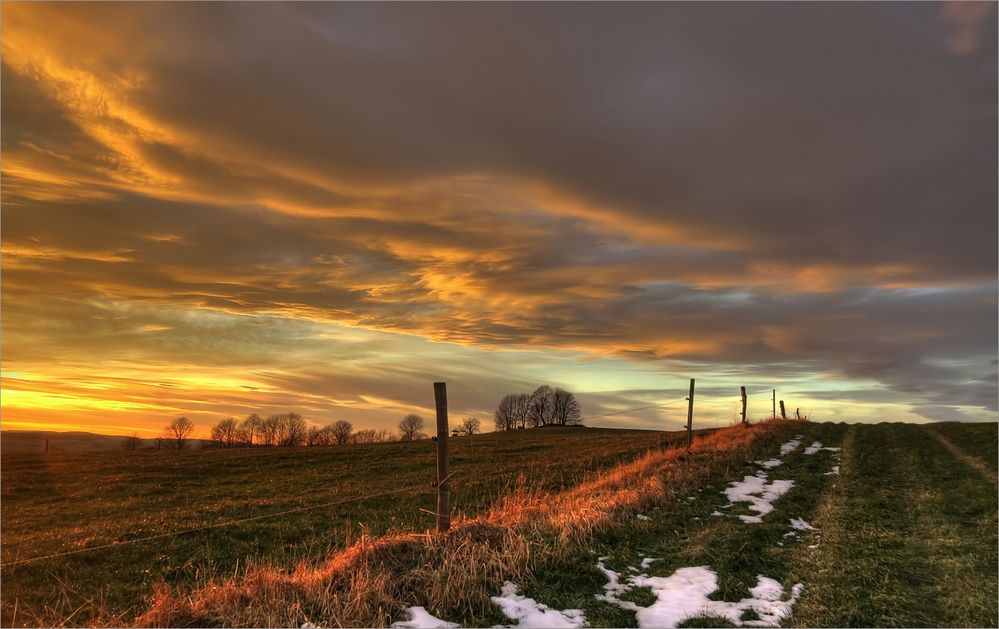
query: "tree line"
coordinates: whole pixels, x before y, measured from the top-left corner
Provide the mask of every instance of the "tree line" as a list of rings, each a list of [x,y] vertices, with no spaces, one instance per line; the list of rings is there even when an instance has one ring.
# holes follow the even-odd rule
[[[562,388],[544,385],[539,387],[532,393],[508,394],[502,398],[494,414],[494,418],[496,430],[507,430],[554,425],[561,426],[582,425],[581,407],[574,394]]]
[[[254,413],[241,420],[231,417],[221,420],[211,428],[211,441],[214,446],[227,448],[260,446],[283,447],[324,446],[401,441],[410,441],[429,438],[423,430],[427,422],[421,415],[407,414],[398,424],[399,433],[395,434],[387,429],[366,429],[355,431],[351,422],[338,420],[324,426],[309,425],[301,415],[291,412],[262,417]],[[157,440],[161,447],[176,449],[186,448],[190,444],[195,425],[191,420],[182,416],[171,421]],[[468,417],[454,430],[460,434],[472,435],[480,431],[481,422],[478,418]],[[141,440],[134,434],[126,440],[125,447],[131,450],[138,449]]]

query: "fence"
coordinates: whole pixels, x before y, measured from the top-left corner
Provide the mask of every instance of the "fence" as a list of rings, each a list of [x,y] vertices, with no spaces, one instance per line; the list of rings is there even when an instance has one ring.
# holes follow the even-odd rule
[[[239,525],[244,523],[309,511],[390,495],[425,489],[427,485],[415,485],[406,487],[307,506],[165,533],[54,553],[22,559],[16,559],[0,564],[1,569],[50,559],[184,535],[197,532]],[[454,473],[450,470],[448,409],[446,382],[434,382],[434,391],[436,414],[436,427],[437,471],[436,478],[430,485],[437,493],[436,511],[420,510],[436,517],[436,529],[442,533],[450,529],[451,519],[450,482]],[[682,399],[582,418],[584,421],[628,413],[651,408],[663,408],[687,401],[687,447],[691,447],[693,436],[693,423],[695,396],[695,379],[690,378],[688,395]],[[741,421],[746,424],[747,401],[748,395],[745,387],[740,387]],[[776,389],[771,389],[774,416],[776,419]],[[787,419],[784,400],[780,400],[781,418]],[[796,409],[796,418],[801,419],[800,412]],[[45,451],[50,450],[46,439]]]

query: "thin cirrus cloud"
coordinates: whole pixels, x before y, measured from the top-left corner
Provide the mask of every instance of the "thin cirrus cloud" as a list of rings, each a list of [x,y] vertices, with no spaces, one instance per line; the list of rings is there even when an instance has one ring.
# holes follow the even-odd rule
[[[408,410],[430,412],[425,389],[435,376],[460,384],[458,412],[488,416],[499,395],[550,381],[578,390],[591,416],[668,401],[688,375],[717,390],[718,404],[704,419],[730,421],[729,394],[743,383],[780,387],[822,418],[902,418],[993,418],[996,407],[996,33],[993,4],[590,5],[223,5],[6,3],[3,7],[3,194],[5,419],[25,425],[137,426],[153,431],[175,414],[194,415],[203,426],[223,415],[298,408],[318,422],[344,416],[370,426],[389,426]],[[665,407],[606,417],[606,425],[653,426],[674,421]]]

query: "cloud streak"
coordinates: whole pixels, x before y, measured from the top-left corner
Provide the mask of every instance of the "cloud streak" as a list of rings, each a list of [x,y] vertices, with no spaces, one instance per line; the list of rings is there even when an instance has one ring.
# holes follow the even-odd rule
[[[385,425],[407,407],[425,408],[428,346],[470,390],[469,412],[486,413],[506,390],[552,380],[591,395],[594,413],[642,400],[623,382],[615,392],[594,384],[594,363],[617,374],[648,369],[666,379],[701,373],[723,388],[750,377],[793,383],[869,418],[858,384],[874,385],[903,417],[922,402],[976,417],[996,410],[996,65],[994,5],[931,5],[100,5],[4,4],[3,56],[4,352],[8,370],[38,377],[6,380],[23,421],[43,421],[49,412],[98,422],[101,403],[133,399],[122,411],[153,424],[171,413],[239,414],[257,407],[298,406],[319,417],[351,408],[364,420]],[[89,362],[93,372],[115,372],[112,394],[90,398],[64,381]],[[368,357],[340,372],[357,347],[340,339],[353,333],[380,335],[391,364]],[[200,375],[157,389],[154,375],[175,371]],[[501,377],[479,366],[512,351]],[[626,421],[659,422],[655,412]],[[812,384],[836,381],[840,394]],[[313,355],[319,347],[338,367]],[[547,369],[525,367],[527,355]]]

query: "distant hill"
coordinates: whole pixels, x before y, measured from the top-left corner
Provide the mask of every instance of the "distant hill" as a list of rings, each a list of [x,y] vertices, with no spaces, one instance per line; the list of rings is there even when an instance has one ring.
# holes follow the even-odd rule
[[[68,452],[72,453],[126,450],[128,437],[124,436],[107,435],[78,431],[63,432],[51,431],[37,431],[3,430],[0,434],[0,455],[15,454],[44,453],[46,439],[49,443],[49,452]],[[138,449],[157,449],[157,440],[154,438],[139,438]],[[189,447],[202,447],[203,440],[192,439]]]

